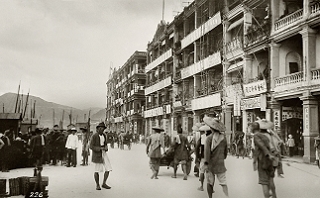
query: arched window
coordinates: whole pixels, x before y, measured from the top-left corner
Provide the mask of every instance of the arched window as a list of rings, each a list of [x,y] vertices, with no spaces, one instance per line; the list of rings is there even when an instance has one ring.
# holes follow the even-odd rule
[[[301,56],[296,52],[289,52],[286,57],[286,74],[290,74],[295,73],[301,71],[302,71]]]

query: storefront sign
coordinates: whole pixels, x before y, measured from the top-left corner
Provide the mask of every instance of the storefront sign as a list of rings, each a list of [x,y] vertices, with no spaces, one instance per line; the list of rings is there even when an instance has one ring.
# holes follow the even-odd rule
[[[281,123],[280,122],[280,110],[274,110],[273,113],[274,128],[275,131],[280,130]]]
[[[309,131],[309,111],[308,107],[305,107],[304,112],[304,124],[306,132],[308,129]]]
[[[144,111],[144,118],[159,116],[166,114],[171,114],[171,105],[164,105],[163,107],[159,107],[152,109]]]
[[[243,93],[242,89],[241,84],[237,83],[239,84],[234,84],[226,87],[226,97],[227,103],[231,103],[235,101],[235,95],[236,95],[240,96],[240,100],[242,98],[243,94]]]
[[[173,107],[175,108],[183,106],[182,105],[181,101],[177,101],[173,103]]]
[[[266,109],[267,102],[266,101],[266,96],[267,95],[263,94],[258,97],[251,98],[245,99],[242,100],[242,108],[243,110],[252,109],[260,109],[261,111],[265,111]]]
[[[117,117],[115,118],[114,119],[115,124],[116,123],[123,122],[123,118],[121,117]]]
[[[234,109],[233,107],[234,112],[234,116],[241,116],[241,99],[239,95],[237,94],[235,94],[234,99]]]
[[[204,109],[213,107],[222,105],[221,104],[221,94],[219,93],[215,93],[217,94],[210,95],[205,97],[194,99],[191,101],[191,104],[192,110]]]
[[[302,110],[303,111],[301,107],[297,107],[294,109],[291,107],[282,107],[282,121],[284,121],[288,119],[295,118],[303,119],[303,115],[301,114],[303,114]]]
[[[260,80],[262,81],[252,82],[254,83],[245,84],[243,85],[244,89],[244,93],[246,97],[249,96],[251,96],[267,92],[267,84],[265,80]]]

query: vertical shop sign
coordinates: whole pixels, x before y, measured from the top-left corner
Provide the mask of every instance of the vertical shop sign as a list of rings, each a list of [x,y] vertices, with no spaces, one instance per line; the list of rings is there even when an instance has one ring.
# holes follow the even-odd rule
[[[307,106],[304,111],[305,112],[304,119],[305,117],[305,121],[304,124],[306,132],[308,129],[309,131],[309,110]]]
[[[235,94],[234,97],[234,116],[241,116],[241,105],[240,101],[241,103],[241,99],[239,95],[240,94]]]
[[[280,110],[274,110],[273,114],[274,122],[274,130],[276,131],[280,129]]]

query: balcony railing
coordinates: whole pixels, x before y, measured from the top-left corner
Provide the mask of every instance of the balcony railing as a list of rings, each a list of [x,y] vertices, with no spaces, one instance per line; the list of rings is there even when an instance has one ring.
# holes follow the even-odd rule
[[[302,19],[303,17],[303,9],[301,9],[289,15],[284,17],[284,18],[278,20],[275,24],[275,30],[278,30],[288,26],[289,25],[290,25]]]
[[[297,83],[302,82],[304,80],[303,77],[303,72],[298,72],[296,73],[292,73],[294,74],[287,75],[283,77],[279,77],[275,79],[275,85],[276,87],[281,86]]]
[[[312,70],[311,73],[312,77],[311,75],[311,80],[320,80],[320,69],[316,69],[318,70]]]
[[[314,4],[310,6],[311,10],[311,14],[313,14],[320,13],[320,2],[318,2],[314,3]]]

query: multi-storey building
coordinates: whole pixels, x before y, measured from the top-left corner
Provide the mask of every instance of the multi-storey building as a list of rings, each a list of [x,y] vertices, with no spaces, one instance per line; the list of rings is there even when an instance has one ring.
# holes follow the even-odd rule
[[[117,70],[113,70],[110,74],[109,80],[107,82],[107,97],[106,120],[106,126],[109,131],[114,131],[118,133],[122,131],[128,131],[140,134],[144,134],[144,130],[143,109],[144,104],[145,106],[144,88],[146,81],[146,76],[145,72],[146,62],[147,57],[146,52],[136,51],[127,61],[124,65]]]
[[[227,0],[226,3],[223,16],[224,49],[223,51],[225,84],[224,95],[224,119],[228,133],[239,131],[247,132],[247,124],[255,121],[259,118],[266,118],[267,106],[267,95],[269,83],[269,45],[270,23],[269,0],[258,1],[256,0],[247,0],[243,1],[237,0]]]
[[[297,146],[297,154],[303,155],[304,161],[309,162],[313,162],[315,158],[315,151],[313,146],[315,137],[319,135],[319,105],[320,83],[319,79],[320,69],[320,58],[316,56],[320,48],[320,36],[319,32],[320,18],[320,2],[312,0],[271,0],[272,20],[270,42],[271,88],[271,98],[270,103],[272,106],[272,116],[276,123],[277,130],[281,131],[282,135],[286,138],[288,134],[292,134]]]
[[[164,128],[167,132],[171,134],[172,128],[171,106],[172,104],[172,89],[173,61],[173,50],[174,28],[173,24],[168,24],[163,21],[161,21],[157,28],[156,32],[152,41],[148,43],[147,50],[147,61],[148,63],[146,67],[147,82],[145,90],[146,102],[144,114],[146,135],[150,135],[152,126],[160,126]]]
[[[174,19],[175,29],[175,37],[174,41],[175,47],[174,66],[174,83],[173,87],[174,93],[173,103],[174,129],[181,126],[184,132],[191,134],[193,124],[202,121],[204,114],[213,114],[216,116],[221,116],[221,99],[223,87],[223,69],[221,56],[222,52],[223,36],[220,10],[223,8],[221,1],[209,0],[201,0],[193,2],[179,15]]]

